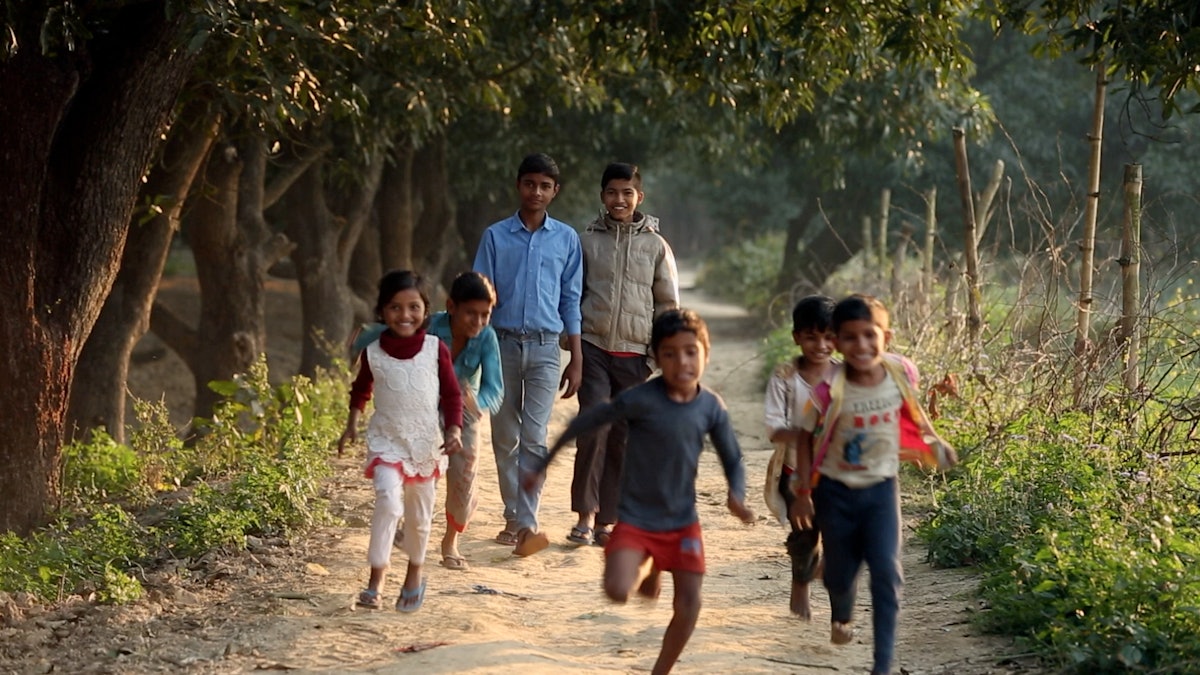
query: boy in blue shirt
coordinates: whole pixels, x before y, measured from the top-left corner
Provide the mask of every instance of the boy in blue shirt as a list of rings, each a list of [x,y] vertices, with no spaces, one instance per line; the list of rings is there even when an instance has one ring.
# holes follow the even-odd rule
[[[579,236],[570,226],[549,216],[546,209],[560,190],[559,170],[553,159],[543,153],[525,156],[517,171],[517,187],[521,203],[518,212],[485,230],[474,263],[474,269],[492,279],[499,297],[491,321],[499,338],[505,397],[498,413],[492,415],[492,444],[495,455],[506,524],[497,537],[499,543],[514,546],[514,555],[529,556],[548,547],[547,535],[538,531],[537,515],[542,485],[524,492],[519,485],[521,467],[539,466],[546,455],[547,424],[559,389],[567,399],[575,394],[582,379],[581,308],[583,262]],[[560,380],[560,336],[564,336],[571,358]]]

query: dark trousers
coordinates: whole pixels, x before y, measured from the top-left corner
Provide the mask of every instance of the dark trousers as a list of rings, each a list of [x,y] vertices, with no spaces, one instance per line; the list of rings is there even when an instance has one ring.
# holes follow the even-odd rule
[[[894,651],[900,592],[903,581],[900,559],[901,520],[898,481],[893,478],[867,488],[851,488],[836,480],[822,476],[814,492],[814,505],[825,558],[824,583],[830,598],[832,621],[849,622],[852,618],[858,575],[864,560],[869,568],[874,640],[874,672],[890,672]]]
[[[578,514],[597,513],[597,524],[611,524],[617,521],[617,504],[628,426],[622,421],[578,437],[571,491],[571,510]],[[583,345],[583,375],[578,394],[581,411],[610,400],[623,390],[644,382],[650,373],[644,356],[623,357],[615,356],[585,341]]]

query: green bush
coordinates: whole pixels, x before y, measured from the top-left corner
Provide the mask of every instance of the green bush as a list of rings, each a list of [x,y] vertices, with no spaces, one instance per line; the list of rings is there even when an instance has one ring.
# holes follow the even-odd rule
[[[322,374],[315,382],[300,376],[274,387],[270,384],[264,359],[243,376],[212,386],[227,396],[204,426],[205,433],[192,447],[185,447],[172,430],[163,404],[134,403],[140,426],[131,435],[131,446],[122,446],[100,431],[90,441],[72,445],[65,453],[64,488],[73,497],[53,525],[24,538],[0,534],[0,591],[26,591],[51,602],[71,594],[93,595],[99,602],[122,603],[141,597],[139,573],[165,555],[194,558],[213,550],[242,547],[247,534],[289,535],[325,518],[320,481],[329,474],[328,449],[341,432],[345,411],[347,373]]]

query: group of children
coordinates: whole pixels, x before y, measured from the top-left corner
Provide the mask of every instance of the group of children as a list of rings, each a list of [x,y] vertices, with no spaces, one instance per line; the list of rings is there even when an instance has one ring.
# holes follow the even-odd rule
[[[580,519],[567,537],[572,543],[605,545],[604,592],[619,603],[633,592],[657,598],[661,571],[673,574],[674,610],[653,672],[669,673],[696,625],[705,564],[695,491],[698,460],[707,437],[716,449],[728,483],[727,509],[747,524],[755,519],[747,505],[741,452],[723,400],[700,382],[711,351],[707,327],[695,312],[679,308],[675,261],[653,218],[636,211],[644,196],[636,166],[611,164],[601,178],[602,213],[582,236],[545,212],[560,189],[558,168],[547,155],[530,155],[517,170],[520,209],[486,230],[471,271],[454,280],[445,311],[430,316],[429,292],[413,271],[390,272],[380,280],[376,309],[381,326],[359,338],[361,368],[351,390],[350,414],[337,451],[356,440],[360,416],[373,395],[376,407],[366,431],[367,473],[377,491],[368,550],[371,577],[356,602],[377,609],[393,545],[404,548],[409,564],[395,609],[413,613],[424,603],[426,580],[422,570],[432,525],[437,479],[447,477],[447,530],[441,546],[444,567],[467,569],[456,542],[475,509],[476,424],[485,409],[491,413],[492,438],[506,525],[496,538],[520,556],[532,555],[550,544],[536,521],[546,468],[565,443],[578,439],[570,505]],[[875,672],[890,672],[900,580],[899,459],[937,457],[944,468],[956,461],[952,450],[937,437],[916,400],[916,372],[910,361],[885,352],[890,335],[886,309],[868,296],[852,296],[835,305],[829,298],[805,298],[794,310],[794,338],[803,354],[773,375],[766,397],[767,424],[777,449],[768,474],[768,502],[780,519],[792,524],[787,547],[793,561],[792,611],[809,618],[809,583],[820,573],[831,597],[833,642],[849,642],[856,577],[863,561],[870,567],[875,635]],[[579,393],[581,411],[551,448],[545,441],[551,409],[560,390],[564,398]],[[564,371],[559,360],[563,348],[571,355]],[[661,375],[650,379],[652,358]]]

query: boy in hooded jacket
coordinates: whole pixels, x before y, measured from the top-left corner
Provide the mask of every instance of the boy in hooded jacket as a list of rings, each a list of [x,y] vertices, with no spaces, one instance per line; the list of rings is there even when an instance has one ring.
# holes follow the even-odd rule
[[[636,210],[645,198],[639,167],[626,163],[610,163],[602,174],[600,195],[604,209],[581,236],[584,265],[583,291],[581,300],[583,363],[583,374],[579,393],[580,411],[608,402],[620,392],[645,381],[652,371],[648,358],[653,319],[679,304],[678,275],[674,255],[667,241],[658,233],[658,219]],[[604,545],[617,518],[616,507],[627,434],[624,421],[584,434],[578,439],[571,493],[571,507],[579,519],[566,538],[573,543]]]

